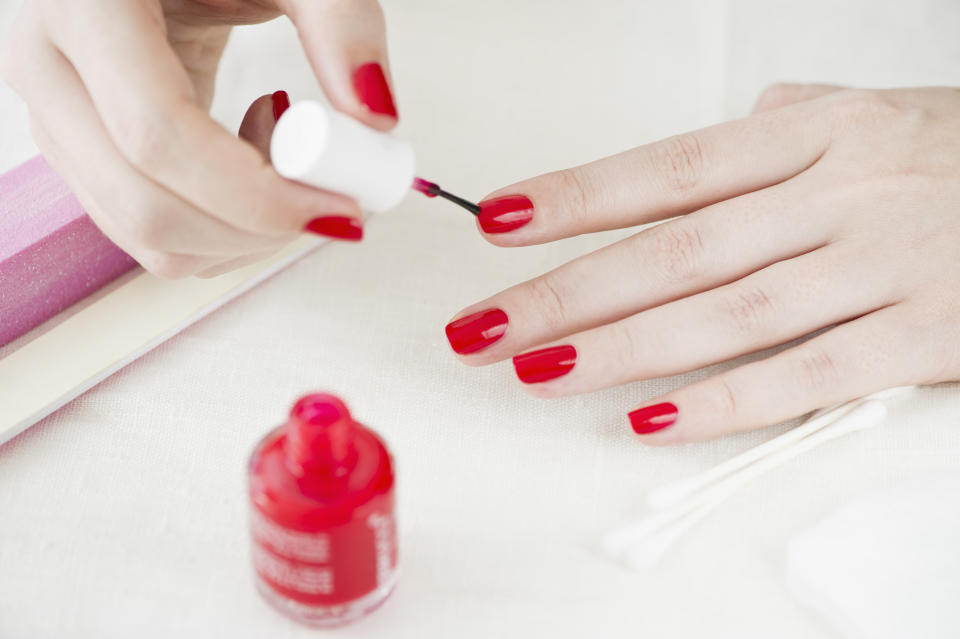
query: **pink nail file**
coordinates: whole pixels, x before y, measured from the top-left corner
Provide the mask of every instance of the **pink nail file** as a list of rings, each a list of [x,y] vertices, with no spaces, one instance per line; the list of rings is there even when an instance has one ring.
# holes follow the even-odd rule
[[[13,340],[130,270],[137,263],[99,231],[65,183],[40,155],[0,176],[0,347]]]

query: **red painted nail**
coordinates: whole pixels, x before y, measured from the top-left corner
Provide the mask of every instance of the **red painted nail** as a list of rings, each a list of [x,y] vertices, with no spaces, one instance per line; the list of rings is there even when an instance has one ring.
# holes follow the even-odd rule
[[[628,414],[633,430],[638,434],[647,434],[655,432],[665,428],[671,425],[676,421],[678,414],[678,409],[674,404],[666,402],[641,408],[631,412]]]
[[[290,102],[289,97],[286,91],[281,90],[272,93],[273,113],[275,121],[279,120],[281,115],[290,107]]]
[[[375,61],[362,65],[355,70],[353,78],[354,87],[359,99],[371,112],[396,118],[398,115],[391,92],[381,65]]]
[[[472,353],[483,349],[502,338],[508,327],[508,318],[505,312],[496,308],[481,311],[464,317],[449,323],[446,327],[446,334],[451,347],[456,353],[463,354]]]
[[[354,241],[358,241],[362,239],[363,235],[363,223],[354,218],[345,216],[326,216],[316,218],[307,223],[305,230],[309,232],[338,239]]]
[[[514,357],[513,361],[516,372],[520,380],[525,383],[537,383],[553,379],[565,375],[571,371],[576,363],[577,355],[576,349],[570,344],[547,348],[522,354]]]
[[[479,202],[480,210],[478,217],[479,223],[484,232],[494,234],[508,232],[523,226],[530,222],[534,214],[533,205],[530,199],[521,195],[510,195]]]

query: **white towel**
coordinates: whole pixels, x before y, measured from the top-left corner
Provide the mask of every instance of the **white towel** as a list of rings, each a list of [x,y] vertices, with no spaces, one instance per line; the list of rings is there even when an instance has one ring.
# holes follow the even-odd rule
[[[845,636],[866,639],[906,638],[953,639],[960,637],[960,473],[927,478],[877,492],[848,504],[824,520],[794,537],[788,547],[786,576],[793,593],[804,603],[817,610]]]

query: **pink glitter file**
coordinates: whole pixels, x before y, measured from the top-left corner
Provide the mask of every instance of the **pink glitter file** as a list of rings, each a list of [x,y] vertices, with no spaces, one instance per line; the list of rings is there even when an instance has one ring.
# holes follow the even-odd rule
[[[86,214],[68,187],[40,155],[0,176],[0,347],[11,341],[135,267],[135,261],[103,235]]]

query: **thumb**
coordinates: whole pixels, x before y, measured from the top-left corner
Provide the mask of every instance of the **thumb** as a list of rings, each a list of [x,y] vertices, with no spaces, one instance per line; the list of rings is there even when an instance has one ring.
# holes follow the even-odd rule
[[[392,93],[387,53],[385,24],[381,7],[376,0],[281,0],[281,7],[293,21],[313,70],[327,97],[335,108],[376,129],[389,130],[397,124],[397,112]]]

